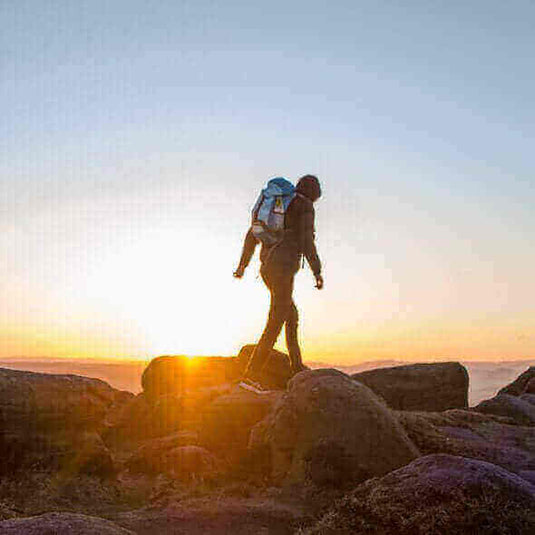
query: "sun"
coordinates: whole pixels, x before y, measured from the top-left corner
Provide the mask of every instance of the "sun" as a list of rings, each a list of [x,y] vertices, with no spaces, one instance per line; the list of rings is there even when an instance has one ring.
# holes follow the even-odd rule
[[[89,283],[89,290],[94,300],[98,301],[100,309],[114,315],[127,329],[129,324],[143,332],[150,354],[216,355],[221,354],[234,354],[240,341],[245,342],[252,339],[244,337],[243,330],[248,323],[251,334],[257,331],[262,321],[258,315],[265,312],[260,292],[251,293],[245,284],[238,286],[231,276],[233,256],[221,259],[221,255],[210,255],[210,260],[204,261],[206,247],[195,233],[184,233],[179,235],[162,233],[110,255],[93,274]],[[220,258],[220,263],[215,264],[213,258]],[[256,318],[253,328],[250,320]]]

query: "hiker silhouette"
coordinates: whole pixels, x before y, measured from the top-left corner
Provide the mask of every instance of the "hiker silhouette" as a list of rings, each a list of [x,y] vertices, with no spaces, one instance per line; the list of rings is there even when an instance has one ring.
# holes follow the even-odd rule
[[[321,264],[315,245],[315,229],[314,225],[315,213],[313,203],[321,197],[321,189],[318,178],[313,175],[305,175],[299,179],[295,188],[285,179],[279,178],[271,180],[260,195],[253,209],[252,224],[246,235],[239,264],[234,273],[235,278],[241,278],[253,255],[257,244],[261,244],[260,258],[261,264],[260,274],[271,295],[270,307],[267,322],[260,339],[250,357],[240,387],[261,393],[265,390],[261,383],[261,373],[284,324],[287,344],[293,375],[304,369],[297,335],[298,325],[298,311],[293,299],[294,278],[305,257],[315,277],[317,289],[323,289],[323,279],[321,273]]]

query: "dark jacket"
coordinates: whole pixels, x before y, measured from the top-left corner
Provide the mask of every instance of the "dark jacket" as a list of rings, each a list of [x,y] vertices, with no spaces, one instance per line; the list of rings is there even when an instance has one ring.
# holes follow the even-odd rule
[[[285,215],[285,228],[283,240],[272,248],[262,244],[260,258],[263,268],[275,266],[279,269],[294,273],[298,270],[301,262],[302,255],[304,255],[314,275],[319,275],[321,271],[321,264],[315,245],[315,230],[314,225],[315,213],[313,203],[309,196],[314,198],[313,194],[308,191],[305,184],[297,187],[297,194],[289,205]],[[245,238],[239,267],[245,269],[249,263],[257,245],[258,241],[253,234],[250,228]]]

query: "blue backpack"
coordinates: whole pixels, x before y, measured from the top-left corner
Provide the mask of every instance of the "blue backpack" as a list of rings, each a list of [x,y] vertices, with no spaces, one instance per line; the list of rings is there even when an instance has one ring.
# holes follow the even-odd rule
[[[282,177],[277,177],[268,181],[267,185],[260,194],[252,210],[252,223],[251,228],[255,237],[263,243],[269,246],[273,246],[281,241],[283,237],[285,213],[290,203],[296,195],[294,185],[286,179]]]

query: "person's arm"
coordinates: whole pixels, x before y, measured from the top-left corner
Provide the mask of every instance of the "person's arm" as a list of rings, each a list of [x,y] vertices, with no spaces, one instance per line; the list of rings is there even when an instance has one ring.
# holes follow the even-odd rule
[[[253,255],[257,244],[257,240],[253,234],[251,229],[249,229],[245,237],[243,248],[240,260],[238,267],[234,273],[234,277],[241,278]]]
[[[311,204],[305,208],[302,219],[302,230],[301,234],[302,238],[302,251],[316,279],[316,286],[319,290],[323,285],[323,280],[321,274],[321,262],[318,255],[315,243],[315,225],[314,227],[315,215],[313,204]]]

